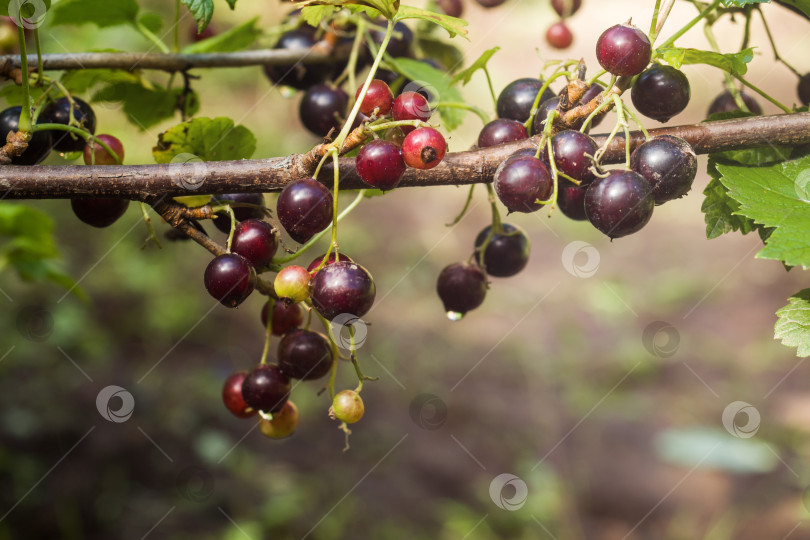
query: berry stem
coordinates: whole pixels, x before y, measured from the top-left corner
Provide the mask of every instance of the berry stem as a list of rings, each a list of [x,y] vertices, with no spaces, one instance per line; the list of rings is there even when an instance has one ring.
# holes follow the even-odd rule
[[[646,128],[635,113],[627,106],[623,107],[625,114],[629,115],[634,122],[639,128],[643,134],[646,140],[650,140],[650,135]]]
[[[461,211],[452,222],[444,224],[446,225],[444,226],[451,227],[459,223],[463,218],[468,210],[471,202],[473,198],[475,188],[475,184],[471,185],[464,205]]]
[[[538,92],[536,96],[530,111],[530,115],[524,125],[528,133],[530,131],[534,121],[534,119],[539,108],[541,97],[548,88],[552,81],[560,77],[565,76],[569,77],[572,75],[567,71],[561,71],[552,74],[544,83]]]
[[[363,42],[363,38],[365,29],[365,21],[363,18],[359,18],[356,24],[357,24],[352,47],[346,69],[348,74],[349,85],[350,91],[350,95],[355,93],[357,89],[356,70],[357,60],[359,56],[360,47]]]
[[[492,97],[494,106],[497,110],[497,97],[494,91],[490,73],[485,63],[483,69],[487,82],[491,97]],[[484,120],[485,125],[488,120]]]
[[[20,6],[20,10],[17,15],[20,22],[18,25],[18,36],[19,40],[22,90],[23,95],[22,104],[22,108],[19,119],[19,131],[30,133],[34,131],[31,116],[31,100],[29,82],[27,55],[24,26],[21,24],[22,20],[22,6]]]
[[[142,246],[144,250],[150,241],[154,241],[158,248],[162,249],[162,246],[158,238],[150,217],[148,213],[148,208],[146,204],[142,202],[139,202],[142,213],[144,221],[147,227],[148,234],[147,238]]]
[[[41,123],[33,126],[31,132],[56,130],[69,132],[81,137],[86,141],[92,137],[91,133],[82,128],[70,125],[50,123]],[[112,155],[116,155],[113,152]],[[99,141],[100,145],[101,141]]]
[[[225,209],[230,217],[231,224],[229,233],[226,245],[226,249],[227,253],[231,253],[232,243],[236,225],[237,220],[236,219],[234,211],[230,205],[226,205]]]
[[[786,113],[789,114],[793,112],[790,108],[780,102],[761,89],[749,82],[740,76],[734,75],[734,77],[743,84],[779,108]]]
[[[713,2],[702,11],[694,18],[685,25],[658,47],[658,49],[663,49],[672,46],[674,42],[698,23],[702,20],[721,3],[721,0],[713,0]]]
[[[175,53],[179,52],[179,27],[181,8],[181,0],[175,0],[175,15],[173,29],[173,50]]]
[[[751,112],[742,98],[739,90],[735,84],[731,74],[725,71],[723,71],[726,86],[738,107],[741,110],[745,112]],[[708,21],[704,26],[704,33],[713,51],[720,53],[719,45],[715,37],[711,24]]]
[[[777,48],[768,24],[760,7],[758,5],[755,9],[759,14],[761,19],[773,52],[775,60],[783,64],[799,78],[803,75],[783,58],[779,54]],[[748,30],[749,23],[745,26]],[[748,20],[750,24],[750,16]]]
[[[625,142],[626,168],[630,170],[631,141],[629,125],[628,125],[625,114],[625,107],[619,95],[614,94],[612,97],[617,115],[617,127],[619,126],[623,129],[625,136]]]
[[[654,14],[649,37],[651,44],[653,44],[660,33],[674,5],[675,0],[668,0],[664,7],[659,11],[660,0],[657,0],[656,9]]]
[[[657,25],[661,3],[662,0],[656,0],[655,4],[649,33],[649,37],[652,43],[653,36],[654,36]]]
[[[141,21],[136,19],[133,23],[138,32],[144,37],[148,40],[152,42],[162,53],[166,54],[170,54],[172,52],[170,50],[160,38],[143,25]]]
[[[275,300],[272,298],[268,298],[267,311],[267,321],[265,331],[265,341],[262,354],[260,361],[260,364],[266,364],[269,353],[272,334],[272,319]]]
[[[460,102],[440,102],[436,106],[437,108],[441,107],[454,108],[470,111],[476,114],[482,121],[486,125],[490,120],[489,116],[481,109],[472,105]]]

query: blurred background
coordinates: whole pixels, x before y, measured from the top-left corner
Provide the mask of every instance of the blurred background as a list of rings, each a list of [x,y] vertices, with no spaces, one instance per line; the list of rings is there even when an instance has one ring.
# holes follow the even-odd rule
[[[66,201],[29,202],[54,218],[63,263],[89,297],[85,302],[53,285],[23,283],[9,270],[1,274],[0,418],[0,539],[286,538],[485,539],[757,539],[810,538],[810,394],[806,391],[810,366],[773,340],[774,312],[809,281],[800,268],[787,272],[778,262],[755,259],[761,239],[734,233],[707,242],[701,207],[706,158],[701,158],[701,171],[689,196],[656,209],[651,223],[638,234],[610,242],[591,226],[542,211],[505,218],[529,232],[533,250],[527,269],[510,279],[493,278],[485,304],[460,322],[449,322],[435,293],[435,280],[443,266],[469,257],[476,234],[490,222],[485,192],[479,187],[470,212],[455,227],[446,227],[465,203],[466,188],[402,189],[364,202],[340,227],[341,248],[374,274],[378,293],[360,358],[366,373],[381,379],[364,387],[366,417],[352,427],[349,452],[316,382],[299,385],[292,394],[302,416],[296,435],[281,441],[265,439],[252,420],[236,419],[221,405],[221,386],[228,374],[256,364],[263,348],[262,298],[256,293],[235,311],[216,304],[203,288],[202,273],[211,256],[191,241],[142,246],[147,233],[136,205],[110,229],[95,230],[77,221]],[[630,19],[646,30],[654,1],[589,2],[568,21],[576,42],[563,53],[545,45],[545,29],[557,18],[545,0],[511,0],[491,11],[465,0],[463,17],[470,21],[470,42],[456,40],[468,63],[496,44],[502,48],[489,64],[496,92],[516,78],[538,75],[546,59],[580,57],[595,67],[594,42],[605,27]],[[281,95],[257,68],[197,71],[202,116],[227,116],[249,128],[259,139],[255,159],[305,151],[318,141],[299,126],[296,95]],[[48,27],[42,33],[46,53],[98,49],[147,50],[151,45],[130,28]],[[124,141],[128,164],[150,163],[158,134],[178,122],[178,117],[143,131],[132,125],[118,107],[98,105],[99,133],[112,133]],[[796,77],[774,59],[757,18],[751,28],[756,54],[748,79],[788,105],[796,102]],[[777,6],[765,5],[764,10],[783,56],[807,72],[808,22]],[[671,124],[699,122],[723,84],[718,71],[687,66],[693,101]],[[257,14],[266,30],[278,24],[290,5],[241,0],[233,13],[218,1],[212,25],[220,32]],[[113,384],[133,395],[135,411],[125,423],[107,422],[95,407],[99,391]],[[466,149],[476,141],[481,121],[472,113],[448,139],[451,152]],[[466,100],[494,114],[482,72],[463,91]],[[723,22],[716,27],[723,52],[737,51],[743,25]],[[693,5],[678,2],[661,35],[667,36],[697,14]],[[157,0],[140,4],[171,21],[174,7]],[[678,43],[708,49],[699,26]],[[337,388],[355,387],[354,371],[342,365]],[[182,37],[192,32],[192,17],[185,17]],[[767,115],[779,110],[759,99]],[[65,162],[53,154],[46,163]]]

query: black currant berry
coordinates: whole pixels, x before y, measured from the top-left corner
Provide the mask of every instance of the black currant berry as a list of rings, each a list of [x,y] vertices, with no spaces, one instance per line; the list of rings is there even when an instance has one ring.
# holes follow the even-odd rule
[[[525,128],[522,123],[514,120],[504,118],[500,118],[490,122],[483,127],[478,138],[478,146],[482,148],[496,145],[508,142],[525,139],[528,135]]]
[[[498,97],[496,107],[498,117],[511,119],[522,123],[527,121],[530,116],[531,110],[537,96],[544,83],[540,80],[532,78],[523,78],[514,81],[509,84],[503,89]],[[554,92],[548,87],[544,92],[540,100],[541,103],[555,96]]]
[[[503,4],[507,0],[475,0],[479,5],[487,9],[497,7]]]
[[[628,24],[619,24],[605,30],[599,38],[596,45],[596,54],[599,64],[611,74],[619,76],[633,76],[642,72],[650,61],[652,49],[650,41],[646,34],[636,27]]]
[[[649,221],[652,215],[655,203],[651,186],[644,177],[633,171],[621,170],[611,170],[605,178],[598,178],[588,187],[585,197],[585,208],[588,219],[597,229],[613,239],[625,236],[638,231]]]
[[[357,156],[355,164],[358,175],[366,184],[384,191],[392,189],[397,186],[406,167],[400,148],[392,142],[381,140],[375,140],[362,147]]]
[[[242,384],[242,393],[245,403],[254,409],[269,413],[280,411],[289,398],[291,387],[290,379],[283,374],[278,366],[270,364],[260,364],[253,368],[245,378]]]
[[[244,379],[247,375],[247,371],[241,371],[231,374],[224,384],[222,392],[223,401],[227,409],[235,416],[242,418],[248,418],[257,414],[257,411],[248,406],[245,402],[242,395],[242,387]]]
[[[689,102],[691,93],[688,79],[682,72],[670,66],[655,64],[638,76],[631,90],[631,98],[634,106],[643,115],[663,123],[684,110]]]
[[[349,97],[342,89],[322,84],[311,86],[304,94],[299,107],[299,117],[305,128],[318,137],[325,137],[330,131],[339,129],[346,116]]]
[[[445,139],[438,131],[430,127],[424,127],[415,130],[408,134],[405,138],[402,145],[402,157],[405,163],[412,168],[423,169],[430,169],[438,165],[445,155],[447,148]]]
[[[278,247],[278,241],[276,231],[270,224],[260,220],[250,219],[237,224],[232,241],[232,251],[244,257],[257,269],[262,269],[273,259]]]
[[[571,219],[580,221],[587,220],[587,216],[585,212],[585,195],[587,190],[587,186],[577,186],[565,180],[561,180],[558,187],[557,204],[564,215]]]
[[[273,335],[281,336],[293,329],[298,327],[303,324],[305,315],[304,310],[300,304],[290,304],[280,301],[274,301],[272,315],[272,327],[271,331]],[[261,319],[263,328],[267,327],[267,321],[269,302],[264,305],[261,314]]]
[[[376,294],[375,284],[369,272],[361,266],[353,262],[335,262],[324,267],[312,278],[311,291],[311,298],[314,307],[322,316],[331,321],[338,315],[346,313],[358,317],[365,315],[372,307]]]
[[[555,96],[542,102],[538,107],[532,126],[532,134],[538,134],[543,132],[545,127],[545,123],[547,120],[549,112],[553,110],[558,110],[561,99],[559,96]]]
[[[239,305],[253,292],[256,282],[255,271],[246,258],[234,253],[230,253],[217,256],[207,266],[204,276],[204,284],[209,293],[223,305],[233,308]]]
[[[268,78],[274,83],[291,87],[300,90],[305,90],[317,84],[324,82],[330,73],[327,64],[304,64],[300,62],[294,64],[271,66],[265,66],[265,72]],[[275,50],[298,51],[308,51],[316,44],[314,29],[308,25],[283,33],[274,47]]]
[[[125,199],[103,198],[84,198],[82,199],[71,199],[71,205],[72,209],[76,216],[83,222],[89,225],[99,228],[108,227],[118,220],[125,213],[128,208],[130,201]]]
[[[543,206],[538,200],[547,200],[553,192],[553,181],[548,168],[541,160],[528,156],[518,156],[509,158],[499,166],[494,175],[494,188],[499,199],[510,212],[520,212],[527,213],[535,211]]]
[[[413,33],[408,26],[401,22],[397,22],[394,27],[394,32],[390,39],[385,52],[395,58],[409,56],[414,38]],[[377,29],[371,30],[371,37],[377,45],[381,44],[384,38],[384,31]]]
[[[446,14],[453,17],[461,17],[463,10],[463,5],[462,0],[437,0],[437,6]]]
[[[291,238],[299,243],[304,243],[331,224],[333,217],[333,200],[331,192],[322,184],[312,178],[298,180],[286,186],[279,196],[277,204],[277,215],[280,222]]]
[[[727,91],[719,94],[711,104],[707,114],[709,116],[713,114],[731,112],[740,110],[731,92]],[[743,101],[751,113],[758,115],[762,115],[762,108],[752,96],[740,90],[740,95]]]
[[[32,136],[28,143],[28,148],[19,156],[12,157],[11,165],[34,165],[43,161],[49,154],[52,148],[52,131],[36,131]],[[19,117],[22,110],[22,106],[15,106],[6,109],[0,112],[0,145],[5,144],[9,133],[19,131]],[[43,123],[40,119],[38,123]]]
[[[644,177],[649,183],[652,188],[656,204],[662,204],[667,201],[682,197],[689,191],[697,173],[697,160],[695,152],[685,140],[674,136],[664,135],[650,140],[638,147],[631,155],[631,169]]]
[[[329,342],[325,336],[319,333],[301,329],[296,329],[285,334],[278,346],[278,366],[287,377],[304,380],[311,380],[318,379],[329,373],[335,358]]]
[[[456,321],[461,319],[467,312],[476,308],[482,304],[485,298],[487,290],[487,281],[484,273],[477,265],[463,262],[449,265],[442,270],[437,281],[437,291],[449,319]]]
[[[797,90],[800,101],[806,106],[810,105],[810,72],[800,77]]]
[[[212,197],[211,204],[224,204],[233,203],[254,205],[256,207],[240,206],[233,206],[232,210],[237,221],[244,221],[250,219],[262,219],[265,215],[264,206],[264,196],[260,193],[236,193],[234,194],[219,194]],[[231,224],[231,220],[230,215],[226,212],[219,212],[213,220],[214,225],[221,231],[226,234],[230,234]]]
[[[563,17],[567,17],[573,14],[579,10],[581,6],[582,0],[551,0],[551,4],[553,8],[559,16]]]
[[[496,277],[509,277],[517,274],[525,267],[528,262],[530,251],[530,241],[523,230],[513,225],[504,223],[501,232],[493,233],[485,250],[481,249],[489,236],[492,227],[488,226],[481,231],[475,240],[476,258],[479,265],[485,269],[488,275]]]
[[[593,180],[594,176],[591,170],[593,163],[593,157],[599,147],[590,136],[578,131],[570,130],[565,130],[554,135],[551,140],[552,150],[557,170],[569,176],[574,179],[586,184]],[[544,161],[549,162],[546,149]]]
[[[66,125],[70,124],[70,101],[64,97],[53,102],[44,108],[37,123],[53,123]],[[78,125],[87,131],[94,134],[96,127],[96,116],[90,105],[81,99],[73,97],[74,104],[73,111],[73,118]],[[85,139],[65,131],[59,131],[53,130],[51,134],[53,141],[53,148],[63,152],[74,152],[83,150],[86,144]]]
[[[564,21],[558,21],[549,27],[546,33],[546,42],[552,47],[558,49],[565,49],[571,46],[574,38],[573,34]]]

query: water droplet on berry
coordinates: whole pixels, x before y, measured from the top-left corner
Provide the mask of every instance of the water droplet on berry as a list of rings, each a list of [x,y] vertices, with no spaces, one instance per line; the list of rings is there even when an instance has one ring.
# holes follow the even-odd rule
[[[464,314],[459,312],[452,311],[448,311],[446,314],[448,319],[455,322],[460,321],[464,316]]]

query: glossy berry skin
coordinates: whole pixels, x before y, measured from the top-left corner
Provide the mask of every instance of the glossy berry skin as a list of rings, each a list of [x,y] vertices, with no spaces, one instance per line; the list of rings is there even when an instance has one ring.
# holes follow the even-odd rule
[[[574,38],[573,34],[566,24],[562,20],[551,25],[548,29],[545,37],[548,44],[552,47],[558,49],[565,49],[571,46]]]
[[[207,266],[204,276],[204,284],[209,293],[222,304],[231,308],[237,307],[253,292],[256,282],[256,274],[254,269],[246,259],[240,255],[232,253],[217,256]]]
[[[599,64],[610,73],[619,76],[633,76],[643,71],[650,62],[651,54],[651,44],[647,35],[634,25],[620,24],[606,29],[599,38],[596,47],[596,54]]]
[[[297,408],[292,401],[287,400],[280,411],[273,414],[272,420],[261,418],[259,422],[259,427],[262,434],[271,439],[280,439],[288,437],[294,433],[299,422],[299,413]]]
[[[478,266],[465,262],[452,264],[444,268],[437,279],[437,293],[448,315],[455,314],[454,320],[481,305],[485,299],[487,288],[487,282],[485,274]]]
[[[595,177],[590,169],[593,165],[592,157],[599,147],[591,137],[578,131],[570,130],[565,130],[554,135],[551,140],[551,144],[557,170],[583,183],[590,183]],[[546,162],[548,157],[546,150]]]
[[[325,254],[319,256],[312,260],[307,269],[313,277],[317,274],[316,269],[320,266]],[[343,253],[340,253],[337,258],[339,261],[354,262],[351,258]],[[334,251],[329,256],[326,265],[330,265],[334,263],[336,259]]]
[[[364,416],[364,404],[361,397],[357,392],[350,390],[344,390],[335,395],[332,405],[329,410],[329,417],[349,424],[358,422]]]
[[[333,217],[333,200],[331,192],[322,184],[311,178],[298,180],[286,186],[279,196],[277,203],[277,216],[280,222],[291,238],[299,243],[304,243],[331,224]]]
[[[283,374],[278,366],[270,364],[261,364],[254,367],[245,378],[242,384],[242,395],[246,404],[254,409],[260,410],[267,413],[274,413],[280,411],[289,398],[291,387],[290,379]]]
[[[413,33],[408,26],[401,22],[397,22],[394,27],[394,31],[385,52],[395,58],[409,56],[414,38]],[[371,32],[372,39],[379,45],[383,42],[384,32],[374,28]]]
[[[577,186],[567,181],[561,181],[559,186],[557,200],[557,205],[564,215],[571,219],[579,221],[587,220],[587,216],[585,212],[585,195],[587,190],[587,186]]]
[[[237,223],[232,242],[232,251],[244,257],[257,269],[262,269],[273,259],[278,247],[278,240],[276,232],[271,225],[263,221],[252,219]]]
[[[328,64],[314,64],[306,65],[299,63],[292,65],[265,66],[264,70],[267,76],[272,82],[300,90],[305,90],[324,81],[329,74]],[[284,33],[273,48],[277,50],[298,51],[310,50],[316,43],[314,28],[304,26]]]
[[[404,92],[395,99],[392,109],[392,116],[395,121],[418,120],[425,122],[431,117],[432,111],[427,100],[422,94],[415,92]],[[411,132],[416,128],[413,126],[399,126],[406,135]]]
[[[296,304],[309,298],[310,290],[310,274],[305,268],[295,265],[291,265],[282,269],[277,275],[274,281],[274,289],[277,296],[282,300],[289,304]]]
[[[526,130],[522,123],[514,120],[500,118],[490,122],[483,127],[478,138],[478,146],[482,148],[524,139],[528,137]]]
[[[492,227],[488,226],[479,233],[475,241],[476,259],[479,265],[485,269],[488,275],[496,277],[509,277],[515,275],[525,268],[529,258],[530,250],[530,241],[523,230],[513,225],[504,223],[502,232],[493,234],[483,253],[481,249],[489,236]]]
[[[537,210],[543,206],[537,200],[546,200],[551,196],[553,189],[553,181],[548,167],[541,160],[527,156],[510,157],[500,165],[494,175],[494,189],[499,199],[510,212],[516,212],[529,213]]]
[[[638,147],[631,155],[631,169],[644,177],[649,183],[652,188],[656,204],[660,204],[686,195],[690,189],[697,173],[697,157],[691,146],[683,139],[673,136],[663,135],[650,140]]]
[[[273,335],[281,336],[293,329],[299,327],[304,321],[305,313],[300,304],[290,304],[280,301],[274,301],[272,315],[272,327],[271,331]],[[263,328],[267,328],[267,318],[269,309],[269,302],[264,305],[261,314],[261,319]]]
[[[801,77],[799,81],[797,90],[799,98],[803,105],[807,106],[810,105],[810,72]]]
[[[63,97],[53,102],[44,108],[39,118],[38,123],[54,123],[68,125],[70,121],[70,103],[68,99]],[[73,117],[80,126],[91,133],[95,133],[96,125],[96,116],[90,105],[81,99],[74,97]],[[86,144],[83,138],[64,131],[52,131],[53,147],[57,150],[64,152],[71,152],[82,151]]]
[[[463,4],[462,0],[437,0],[437,6],[446,14],[453,17],[461,17],[463,10]]]
[[[235,194],[221,194],[212,196],[211,204],[218,204],[229,203],[250,204],[256,206],[255,208],[244,206],[236,206],[232,207],[236,221],[244,221],[250,219],[262,219],[265,215],[264,206],[264,196],[260,193],[237,193]],[[230,234],[231,222],[230,215],[224,212],[219,212],[212,221],[219,230],[226,234]]]
[[[392,142],[381,140],[375,140],[362,147],[357,156],[355,163],[357,173],[364,182],[370,186],[385,191],[396,188],[406,167],[400,148]]]
[[[645,116],[663,123],[684,110],[689,102],[691,94],[689,82],[685,75],[680,71],[670,66],[655,64],[639,75],[631,90],[631,97],[633,104],[639,112]]]
[[[391,110],[394,99],[393,95],[388,85],[383,80],[374,79],[370,83],[359,110],[362,113],[370,116],[376,109],[378,116],[387,115]],[[357,90],[355,98],[359,98],[360,93],[362,86]]]
[[[497,7],[503,4],[507,0],[475,0],[479,5],[487,9]]]
[[[231,374],[225,381],[222,392],[222,399],[227,409],[235,416],[239,418],[248,418],[257,414],[256,410],[249,407],[245,402],[242,395],[242,385],[247,373],[245,370]]]
[[[531,78],[523,78],[514,81],[507,85],[501,92],[498,97],[496,106],[498,118],[508,118],[523,123],[529,118],[532,106],[538,93],[544,84],[542,80]],[[541,103],[555,96],[554,92],[548,87],[544,92],[540,100]]]
[[[33,134],[31,139],[28,143],[28,148],[19,156],[13,156],[11,165],[35,165],[43,161],[50,153],[52,146],[52,131],[38,131]],[[19,131],[19,117],[22,110],[22,106],[14,106],[6,109],[0,112],[0,144],[6,144],[7,136],[11,131],[15,132]],[[39,119],[39,124],[43,121]]]
[[[553,8],[559,16],[566,17],[572,15],[578,11],[581,6],[582,0],[551,0],[551,4]]]
[[[129,201],[125,199],[101,198],[85,198],[81,199],[72,199],[70,204],[75,215],[83,222],[94,227],[101,228],[108,227],[124,215],[129,205]]]
[[[718,95],[711,104],[709,109],[707,115],[730,112],[740,110],[731,92],[726,91]],[[762,108],[752,96],[744,92],[740,91],[741,98],[751,113],[755,115],[762,115]]]
[[[122,142],[117,138],[111,135],[103,134],[95,136],[95,139],[107,144],[116,156],[111,155],[102,145],[92,141],[90,141],[84,146],[83,157],[86,165],[92,165],[94,159],[93,154],[95,154],[95,165],[115,165],[123,162],[124,156],[124,150]]]
[[[424,127],[413,131],[406,136],[402,145],[402,156],[406,164],[413,168],[426,170],[434,167],[440,163],[446,153],[447,149],[445,140],[441,133],[430,127]]]
[[[300,103],[299,112],[299,118],[306,129],[318,137],[325,137],[330,131],[339,129],[346,116],[349,97],[343,90],[323,84],[319,84],[309,88],[304,94]]]
[[[301,329],[295,329],[285,334],[278,346],[278,365],[282,372],[289,378],[305,380],[313,380],[321,378],[329,373],[335,358],[329,342],[325,336],[319,333]]]
[[[376,288],[372,277],[366,269],[353,262],[337,262],[323,267],[312,279],[311,296],[313,306],[323,317],[330,321],[338,315],[346,313],[358,317],[365,315],[372,307],[376,294]]]
[[[555,96],[542,102],[538,107],[532,126],[532,134],[539,134],[543,132],[545,127],[545,123],[547,120],[549,112],[558,109],[561,99],[559,96]]]
[[[646,225],[652,215],[654,207],[654,198],[651,186],[644,177],[632,171],[620,170],[611,170],[606,178],[598,178],[588,187],[585,197],[585,206],[586,214],[592,225],[612,239],[622,237],[636,232]]]

